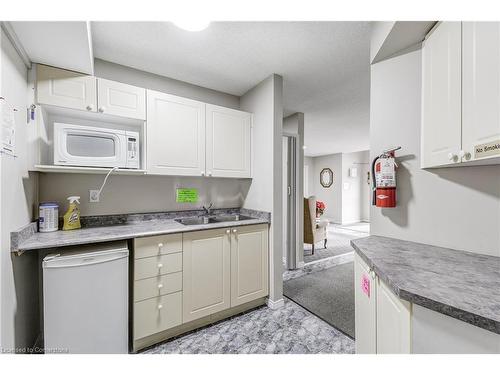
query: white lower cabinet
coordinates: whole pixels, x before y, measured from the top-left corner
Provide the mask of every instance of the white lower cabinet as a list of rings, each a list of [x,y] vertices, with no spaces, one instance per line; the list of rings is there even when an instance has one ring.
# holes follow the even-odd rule
[[[379,279],[366,263],[356,254],[355,259],[355,336],[356,354],[409,354],[411,350],[411,304],[398,298],[383,281]]]
[[[367,354],[376,353],[376,342],[377,344],[376,328],[377,324],[376,319],[376,286],[374,274],[362,259],[355,253],[355,282],[355,343],[356,353],[361,354]]]
[[[134,350],[153,344],[166,338],[163,332],[172,328],[184,332],[191,329],[193,324],[202,324],[194,321],[227,310],[228,315],[234,313],[231,308],[240,306],[237,310],[245,309],[244,303],[252,303],[268,295],[269,264],[268,245],[268,224],[261,224],[229,228],[195,231],[182,234],[174,234],[134,239],[133,330],[133,344]],[[208,324],[202,319],[203,324]]]
[[[267,225],[257,225],[255,226],[241,227],[233,229],[231,241],[231,307],[237,306],[268,295],[268,232]]]
[[[399,299],[389,288],[384,282],[377,277],[376,310],[376,352],[379,354],[410,354],[411,350],[411,305],[409,302]]]
[[[184,250],[183,289],[183,323],[207,316],[220,311],[243,304],[268,295],[268,229],[266,224],[232,228],[201,231],[184,234],[183,245]]]
[[[214,230],[200,231],[183,234],[183,261],[184,265],[183,272],[183,319],[184,323],[230,308],[230,234],[226,233],[229,229],[218,229]]]

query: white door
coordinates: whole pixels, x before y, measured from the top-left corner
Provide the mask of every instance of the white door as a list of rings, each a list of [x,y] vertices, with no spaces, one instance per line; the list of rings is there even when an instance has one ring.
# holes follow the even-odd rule
[[[201,176],[205,175],[205,104],[200,102],[154,91],[147,90],[147,168],[149,174]]]
[[[137,119],[144,120],[146,119],[146,89],[122,83],[99,78],[97,78],[98,96],[98,111],[102,113]]]
[[[398,298],[389,288],[384,282],[377,278],[377,310],[376,314],[377,320],[376,328],[377,336],[377,354],[410,354],[411,350],[411,304]]]
[[[376,298],[377,298],[375,277],[373,277],[367,264],[356,254],[354,263],[355,269],[354,281],[355,293],[355,346],[357,354],[375,354],[377,337],[376,326]]]
[[[422,80],[423,84],[422,107],[422,168],[451,164],[460,162],[459,154],[461,147],[461,22],[441,22],[424,42],[423,53],[423,75]]]
[[[487,145],[493,146],[500,143],[500,22],[463,22],[463,97],[462,148],[464,152],[463,161],[500,157],[500,149],[494,147],[489,152]]]
[[[268,226],[265,224],[242,227],[232,228],[231,235],[231,307],[239,305],[268,295]]]
[[[230,239],[231,233],[229,229],[217,229],[192,232],[183,234],[183,323],[198,319],[229,308],[231,295],[230,288]]]
[[[45,104],[93,112],[97,112],[97,104],[96,81],[95,77],[74,72],[38,64],[37,69],[37,100],[39,104]]]
[[[206,150],[207,164],[206,162],[207,175],[217,177],[226,177],[251,178],[251,138],[252,114],[245,112],[208,104],[206,106]]]

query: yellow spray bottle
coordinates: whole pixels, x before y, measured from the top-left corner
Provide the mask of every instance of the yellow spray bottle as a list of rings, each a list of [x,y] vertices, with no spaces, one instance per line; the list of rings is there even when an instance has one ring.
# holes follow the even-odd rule
[[[77,229],[81,228],[80,219],[80,212],[79,207],[80,201],[79,203],[80,196],[71,196],[67,198],[69,201],[69,207],[67,211],[64,215],[64,219],[63,230],[70,230]]]

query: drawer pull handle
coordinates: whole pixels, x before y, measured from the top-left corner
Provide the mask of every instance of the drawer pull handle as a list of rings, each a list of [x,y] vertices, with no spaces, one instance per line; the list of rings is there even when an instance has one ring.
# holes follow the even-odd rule
[[[160,262],[158,265],[158,268],[162,268],[163,266],[162,262],[161,264]]]
[[[163,284],[158,284],[158,289],[159,289],[163,288]]]
[[[160,249],[164,246],[163,243],[159,243],[158,246]]]
[[[163,307],[160,303],[158,306],[158,310],[161,310]]]

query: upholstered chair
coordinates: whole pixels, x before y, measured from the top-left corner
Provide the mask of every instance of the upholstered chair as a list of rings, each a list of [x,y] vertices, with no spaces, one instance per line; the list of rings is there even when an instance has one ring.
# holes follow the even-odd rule
[[[304,243],[311,244],[312,246],[312,254],[314,254],[315,244],[321,241],[324,241],[324,246],[326,249],[327,243],[327,232],[326,228],[328,224],[327,220],[316,221],[316,196],[312,196],[308,198],[304,198]]]

